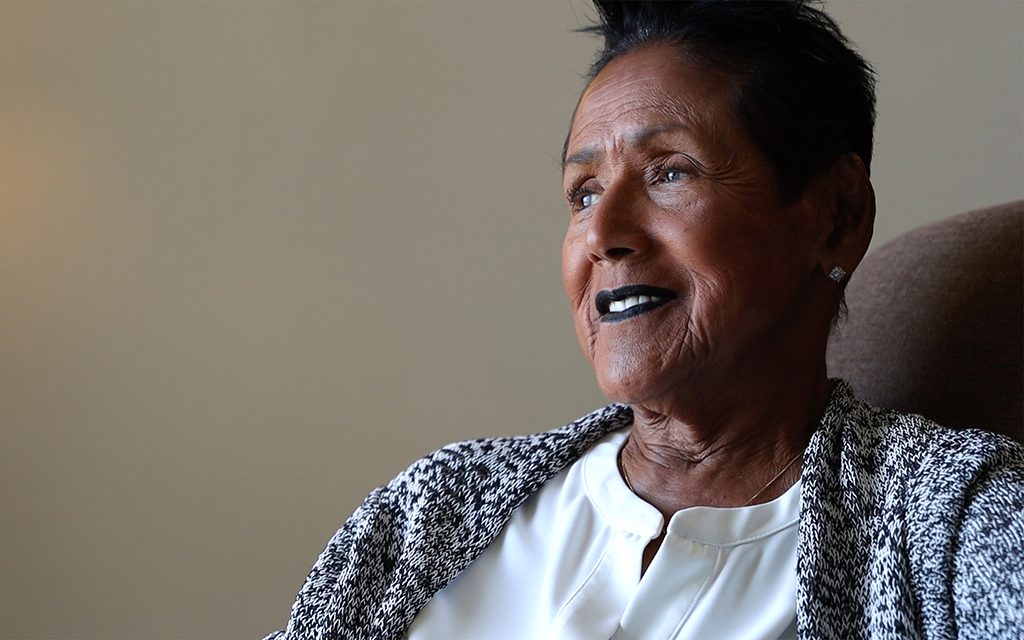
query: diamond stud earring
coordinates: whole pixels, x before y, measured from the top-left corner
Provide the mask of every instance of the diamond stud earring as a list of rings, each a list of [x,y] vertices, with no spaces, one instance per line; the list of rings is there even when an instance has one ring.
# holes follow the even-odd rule
[[[836,266],[829,272],[828,277],[832,280],[838,283],[842,281],[846,277],[846,273],[840,266]]]

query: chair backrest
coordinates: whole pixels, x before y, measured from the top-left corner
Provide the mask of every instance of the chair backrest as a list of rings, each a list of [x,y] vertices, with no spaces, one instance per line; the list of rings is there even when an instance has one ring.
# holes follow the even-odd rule
[[[868,254],[847,286],[848,319],[834,333],[828,351],[828,375],[849,379],[857,395],[877,405],[920,415],[951,428],[977,428],[998,432],[1024,443],[1024,200],[965,213],[912,230]]]

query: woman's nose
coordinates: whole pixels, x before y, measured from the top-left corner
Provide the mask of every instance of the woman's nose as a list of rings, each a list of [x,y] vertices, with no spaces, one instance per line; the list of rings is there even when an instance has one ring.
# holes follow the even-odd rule
[[[591,215],[586,234],[586,242],[590,260],[595,263],[604,262],[614,262],[638,257],[646,252],[651,247],[651,240],[645,224],[642,207],[636,196],[626,191],[615,191],[608,189],[601,197]]]

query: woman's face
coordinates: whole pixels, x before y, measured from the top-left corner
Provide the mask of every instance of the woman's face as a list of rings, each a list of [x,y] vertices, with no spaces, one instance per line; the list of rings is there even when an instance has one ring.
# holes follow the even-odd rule
[[[819,215],[809,196],[789,206],[779,203],[769,164],[745,132],[730,103],[730,78],[691,63],[667,46],[655,46],[631,52],[612,61],[587,88],[578,107],[568,141],[563,182],[569,203],[570,221],[563,248],[563,279],[574,310],[576,330],[581,346],[596,371],[601,388],[612,400],[638,404],[674,393],[684,385],[728,384],[769,363],[792,344],[800,344],[800,315],[806,312],[811,275],[818,263],[814,248]]]

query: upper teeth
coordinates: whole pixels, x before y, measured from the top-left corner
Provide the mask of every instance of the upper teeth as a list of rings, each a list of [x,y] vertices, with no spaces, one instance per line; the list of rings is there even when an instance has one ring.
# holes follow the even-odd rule
[[[639,296],[630,296],[622,300],[613,301],[609,303],[609,311],[615,313],[621,312],[638,305],[653,302],[659,302],[662,298],[655,296],[637,295]]]

